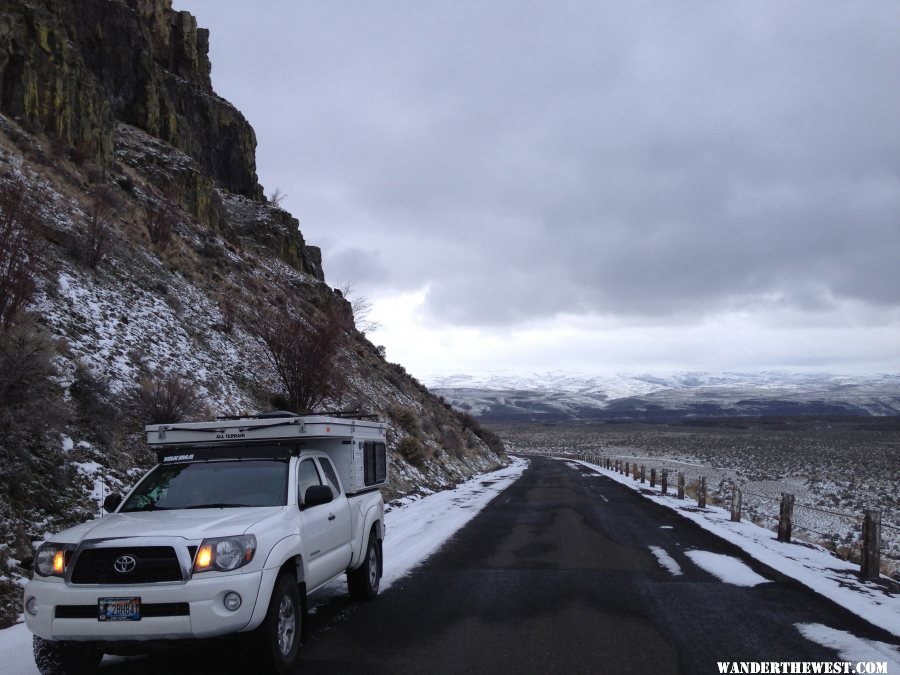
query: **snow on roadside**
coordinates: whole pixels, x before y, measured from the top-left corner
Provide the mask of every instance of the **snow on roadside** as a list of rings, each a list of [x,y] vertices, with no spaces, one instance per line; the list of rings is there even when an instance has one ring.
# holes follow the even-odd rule
[[[837,558],[821,546],[799,541],[788,543],[777,542],[774,532],[745,521],[734,523],[730,521],[730,511],[713,506],[700,510],[694,502],[678,499],[674,495],[662,496],[659,492],[651,493],[646,484],[642,485],[630,478],[589,462],[566,459],[589,468],[638,492],[645,498],[671,509],[715,535],[739,547],[755,559],[789,577],[873,624],[900,637],[900,594],[890,591],[884,583],[864,582],[859,579],[859,566]]]
[[[465,525],[492,500],[520,477],[528,465],[528,461],[520,458],[511,458],[510,464],[505,468],[489,473],[477,475],[453,489],[439,492],[389,508],[385,514],[386,534],[384,545],[385,568],[381,588],[385,590],[393,583],[407,574],[440,548],[449,538]],[[0,654],[4,655],[0,671],[22,675],[37,675],[32,654],[32,635],[23,623],[0,631]],[[314,603],[320,603],[337,594],[346,592],[346,583],[342,577],[327,588],[315,594]]]

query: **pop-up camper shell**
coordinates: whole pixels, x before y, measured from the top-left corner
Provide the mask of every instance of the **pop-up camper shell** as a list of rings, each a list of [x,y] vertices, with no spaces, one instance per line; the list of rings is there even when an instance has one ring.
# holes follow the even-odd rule
[[[156,450],[159,463],[168,462],[297,455],[304,450],[324,451],[331,459],[349,496],[374,489],[387,484],[386,424],[365,420],[324,416],[292,416],[281,417],[273,417],[226,419],[204,422],[146,425],[147,445]]]

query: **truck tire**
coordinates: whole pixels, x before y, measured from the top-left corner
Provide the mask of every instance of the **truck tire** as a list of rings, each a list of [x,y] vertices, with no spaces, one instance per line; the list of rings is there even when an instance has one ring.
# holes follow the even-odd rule
[[[266,617],[256,632],[262,658],[262,672],[290,673],[294,671],[298,663],[303,621],[303,608],[297,583],[292,574],[282,573],[275,582]]]
[[[34,635],[33,640],[33,652],[36,665],[41,675],[81,675],[87,673],[93,673],[102,660],[103,654],[100,650],[86,646],[76,645],[56,641],[46,640]]]
[[[381,547],[374,529],[369,534],[364,561],[361,566],[347,573],[348,587],[352,599],[365,602],[374,600],[378,593],[381,575]]]

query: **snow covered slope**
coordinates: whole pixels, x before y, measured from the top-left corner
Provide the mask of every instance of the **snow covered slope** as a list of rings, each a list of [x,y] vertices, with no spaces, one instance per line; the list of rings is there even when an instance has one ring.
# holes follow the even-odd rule
[[[453,375],[429,378],[426,383],[434,393],[443,397],[455,407],[482,419],[555,421],[583,419],[616,419],[655,420],[736,415],[900,415],[900,374],[857,376],[770,371],[754,373],[719,373],[689,372],[664,375],[632,374],[589,376],[565,372],[531,373],[523,375],[491,374],[480,376]]]

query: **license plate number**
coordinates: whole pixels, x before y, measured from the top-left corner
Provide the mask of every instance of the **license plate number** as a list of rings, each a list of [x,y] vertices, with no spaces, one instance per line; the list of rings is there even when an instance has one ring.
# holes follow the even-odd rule
[[[98,599],[99,621],[140,621],[140,613],[141,597],[106,597]]]

